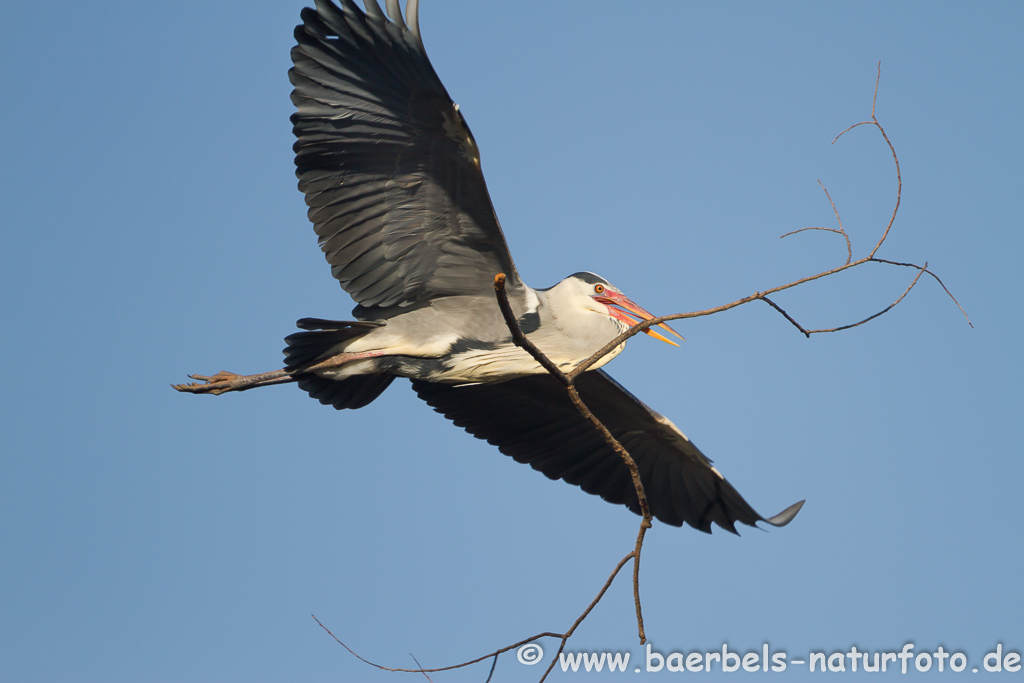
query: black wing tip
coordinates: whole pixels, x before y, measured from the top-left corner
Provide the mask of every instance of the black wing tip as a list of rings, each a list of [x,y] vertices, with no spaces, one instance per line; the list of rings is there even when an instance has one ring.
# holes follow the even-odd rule
[[[776,527],[783,527],[790,523],[801,510],[806,501],[801,500],[791,505],[781,512],[764,520],[769,524]]]

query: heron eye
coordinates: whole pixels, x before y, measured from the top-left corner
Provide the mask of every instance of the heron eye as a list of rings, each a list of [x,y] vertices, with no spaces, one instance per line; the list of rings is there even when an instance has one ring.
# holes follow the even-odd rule
[[[605,287],[600,284],[596,284],[594,290],[597,294],[601,294],[605,291]]]

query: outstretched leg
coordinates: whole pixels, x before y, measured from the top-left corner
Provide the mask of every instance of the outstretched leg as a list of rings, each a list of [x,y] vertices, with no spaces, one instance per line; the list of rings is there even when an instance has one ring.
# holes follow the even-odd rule
[[[275,371],[250,375],[243,375],[222,371],[212,376],[188,375],[192,379],[198,380],[203,383],[195,383],[172,385],[177,391],[200,394],[207,393],[217,395],[232,391],[242,391],[254,388],[297,381],[297,377],[285,369]]]
[[[319,370],[334,368],[355,360],[360,360],[382,356],[386,352],[379,350],[351,353],[347,352],[338,354],[323,361],[293,369],[285,369],[250,375],[240,375],[226,371],[222,371],[213,376],[187,375],[192,379],[198,380],[203,383],[195,383],[170,385],[178,391],[199,394],[212,394],[217,395],[232,391],[242,391],[259,387],[298,381],[301,375]]]

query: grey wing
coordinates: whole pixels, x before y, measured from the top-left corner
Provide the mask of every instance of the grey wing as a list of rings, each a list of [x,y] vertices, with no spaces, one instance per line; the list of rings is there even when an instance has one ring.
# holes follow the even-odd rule
[[[564,388],[549,375],[531,375],[502,383],[458,386],[412,381],[415,392],[436,410],[473,435],[486,440],[517,461],[528,464],[553,479],[562,479],[612,503],[621,504],[640,514],[635,491],[626,465],[570,402]],[[582,400],[631,454],[638,466],[652,515],[666,524],[681,526],[684,522],[710,534],[712,522],[734,533],[736,521],[753,526],[760,520],[779,527],[789,523],[802,506],[803,500],[767,520],[755,511],[689,440],[668,420],[642,403],[603,371],[584,372],[575,382]]]
[[[519,279],[484,183],[477,146],[462,116],[431,66],[419,37],[416,0],[409,2],[409,26],[402,19],[397,0],[388,2],[389,21],[373,0],[367,0],[365,14],[349,0],[343,0],[341,9],[328,0],[316,0],[316,9],[303,9],[291,55],[294,66],[289,72],[297,112],[292,116],[296,170],[321,247],[342,287],[363,307],[405,306],[447,295],[481,293],[493,296],[493,277],[503,271],[511,288],[519,287]]]

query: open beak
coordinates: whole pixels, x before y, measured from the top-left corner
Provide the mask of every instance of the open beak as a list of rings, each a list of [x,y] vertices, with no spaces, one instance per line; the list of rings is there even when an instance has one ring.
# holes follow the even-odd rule
[[[640,319],[649,320],[656,317],[620,293],[607,291],[603,295],[592,297],[598,302],[603,304],[607,307],[609,315],[632,326],[640,322]],[[655,338],[675,346],[679,345],[650,327],[643,332]],[[663,322],[656,325],[684,341],[684,338]],[[633,313],[636,317],[628,314]]]

